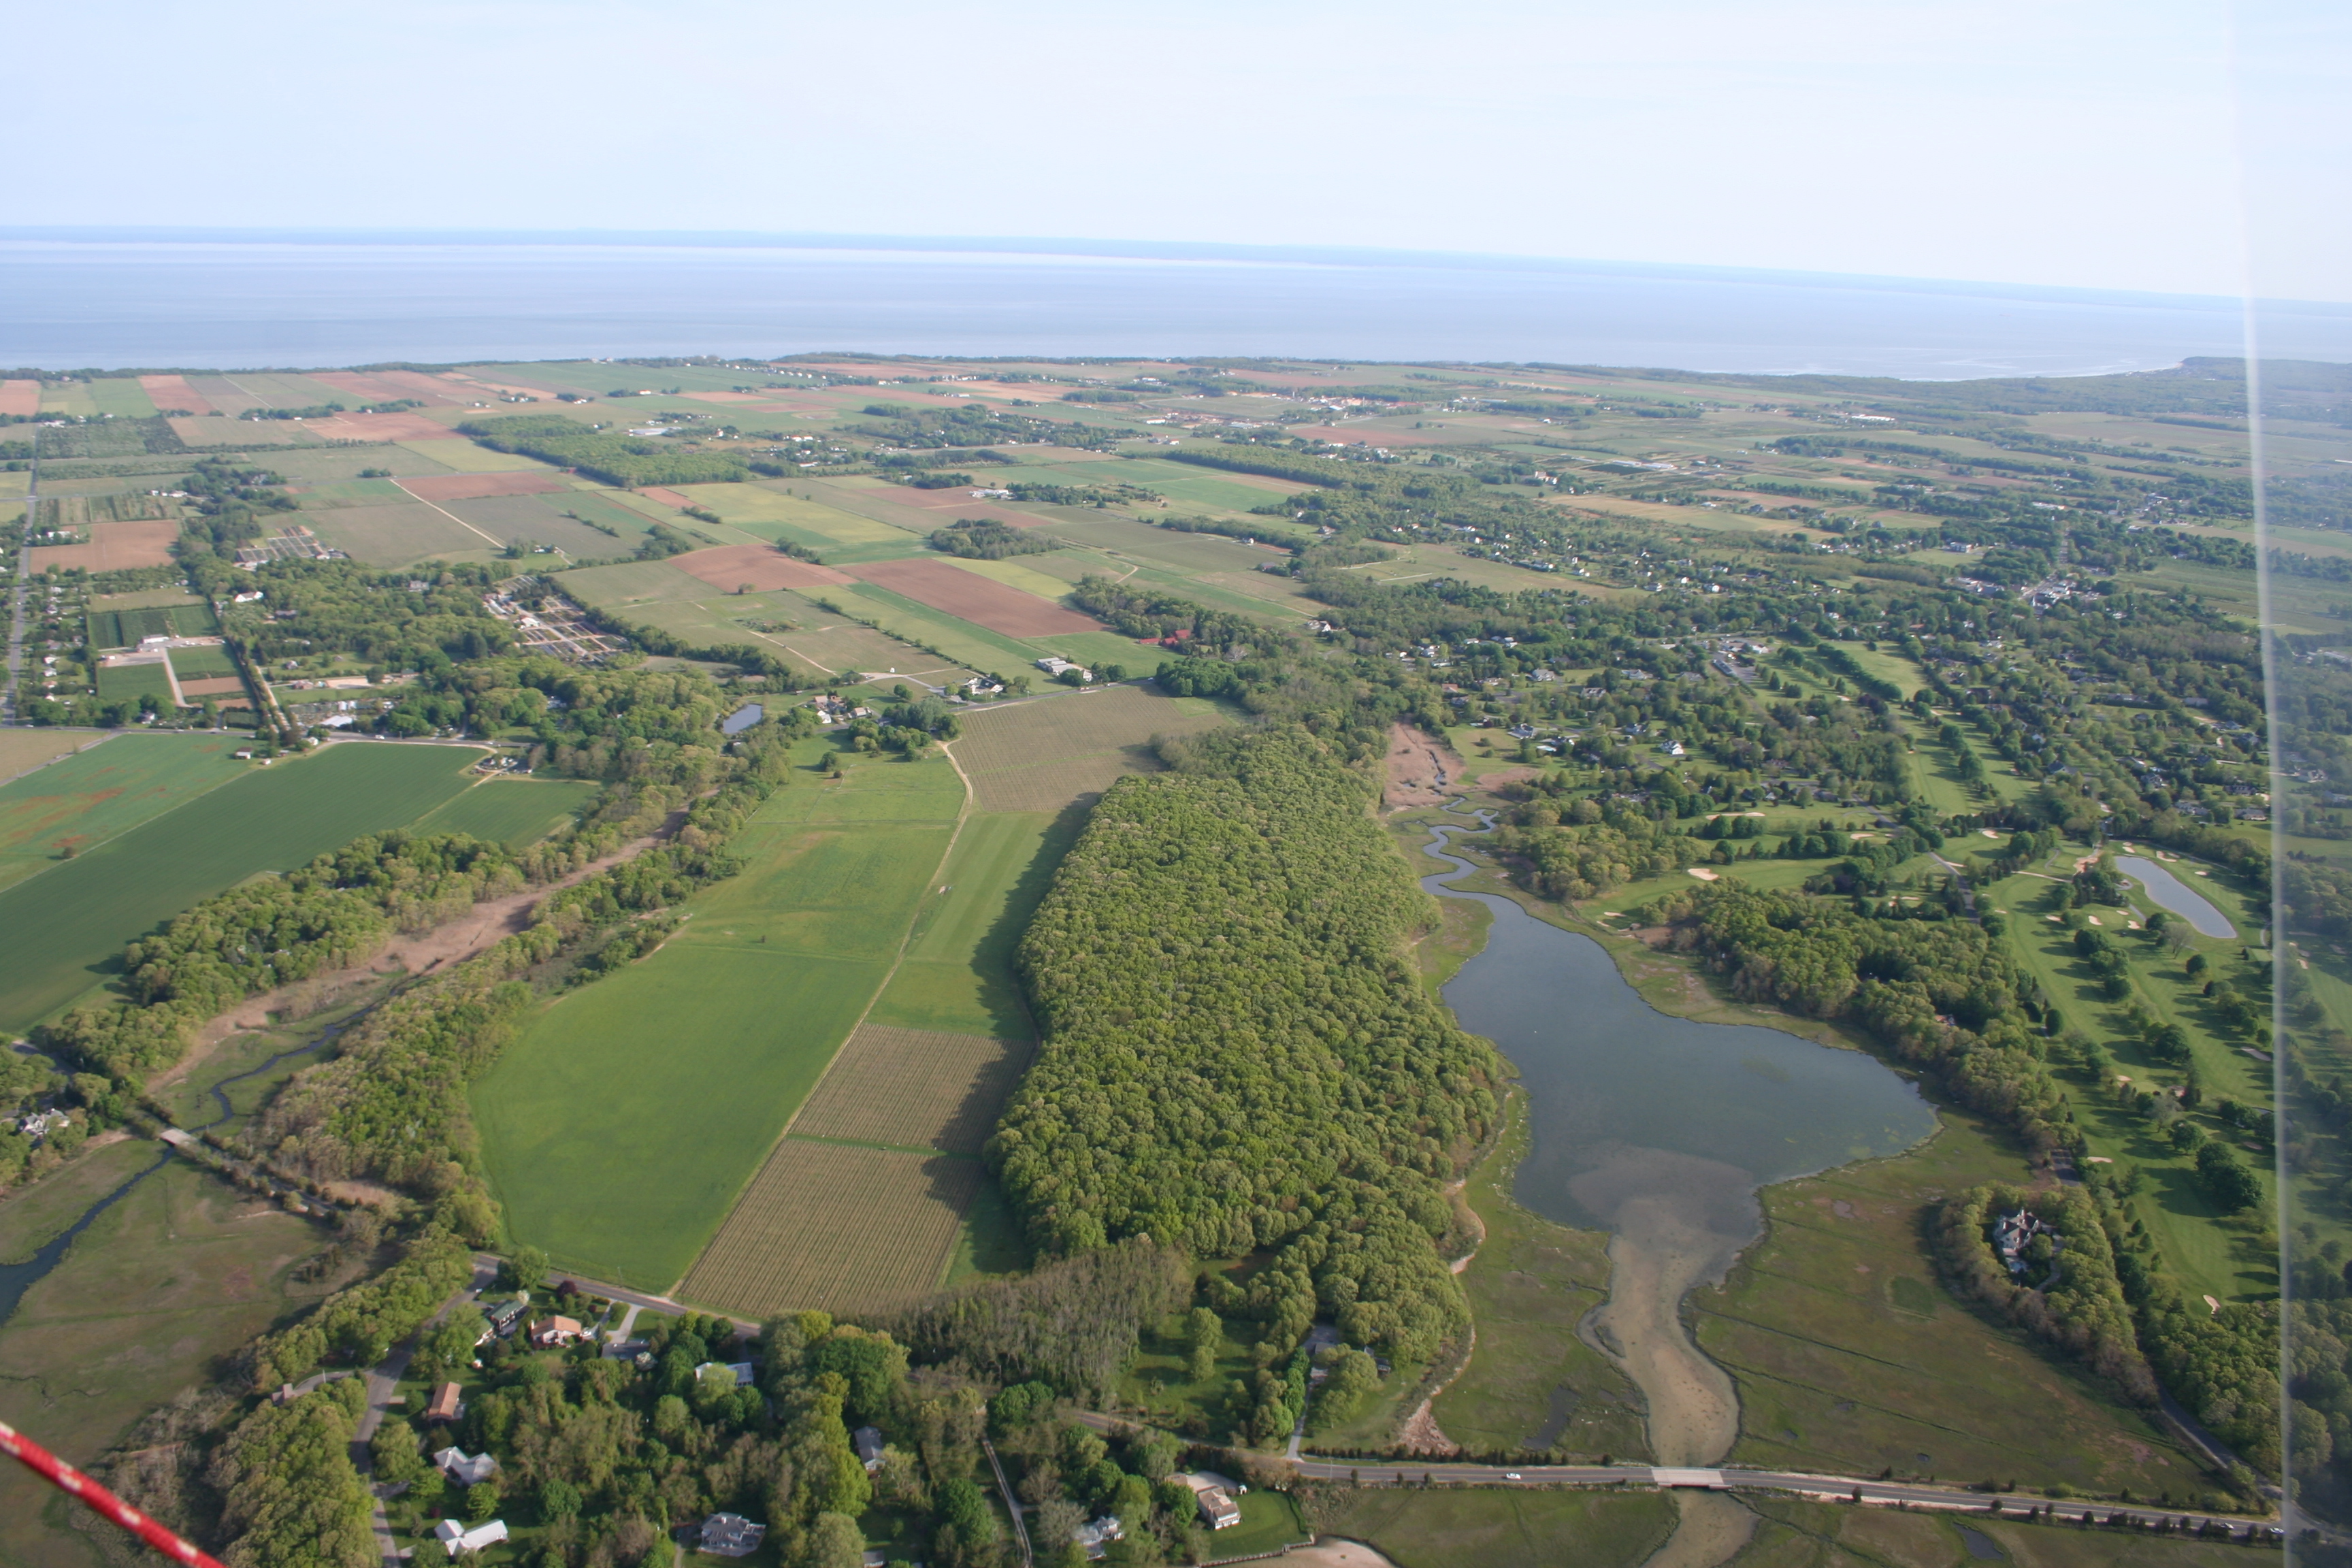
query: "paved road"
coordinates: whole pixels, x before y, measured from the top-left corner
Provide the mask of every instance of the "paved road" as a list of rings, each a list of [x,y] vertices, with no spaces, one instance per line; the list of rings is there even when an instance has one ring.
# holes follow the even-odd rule
[[[424,1333],[439,1324],[458,1306],[469,1300],[494,1279],[497,1265],[495,1258],[487,1263],[478,1255],[475,1274],[469,1285],[452,1295],[419,1331],[392,1349],[383,1363],[366,1373],[366,1405],[358,1425],[352,1447],[352,1460],[371,1490],[373,1531],[379,1552],[389,1568],[397,1568],[403,1562],[390,1526],[385,1506],[387,1493],[373,1483],[370,1442],[390,1412],[390,1403]]]
[[[701,1309],[682,1304],[667,1297],[639,1291],[564,1270],[551,1270],[551,1279],[569,1279],[585,1293],[676,1316],[690,1311],[705,1316],[717,1315]],[[494,1274],[504,1261],[495,1254],[478,1253],[474,1256],[478,1278],[484,1271]],[[756,1321],[730,1317],[730,1321],[745,1332],[757,1333],[762,1325]]]
[[[1387,1485],[1562,1486],[1596,1487],[1622,1485],[1785,1491],[1822,1499],[1951,1510],[1994,1511],[2020,1518],[2035,1509],[2053,1510],[2061,1522],[2079,1522],[2088,1511],[2102,1525],[2117,1516],[2143,1526],[2168,1521],[2175,1531],[2215,1523],[2240,1536],[2267,1528],[2273,1521],[2137,1505],[2075,1500],[2061,1504],[2026,1494],[1994,1495],[1965,1489],[1853,1477],[1730,1468],[1678,1469],[1640,1465],[1594,1466],[1511,1466],[1436,1461],[1423,1463],[1321,1459],[1309,1455],[1289,1463],[1300,1478]],[[1100,1432],[1138,1424],[1098,1413],[1077,1412],[1073,1418]]]
[[[0,689],[0,718],[10,723],[20,721],[19,695],[26,605],[32,579],[29,572],[30,541],[37,510],[38,454],[39,425],[32,426],[34,456],[30,464],[25,511],[26,541],[20,552],[16,581],[11,592],[10,625],[6,658],[5,689]]]

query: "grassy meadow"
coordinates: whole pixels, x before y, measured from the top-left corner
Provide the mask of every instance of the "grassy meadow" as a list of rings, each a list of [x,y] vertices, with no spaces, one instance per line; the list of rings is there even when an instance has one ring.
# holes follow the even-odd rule
[[[0,1258],[21,1258],[52,1237],[98,1197],[150,1168],[153,1170],[94,1221],[0,1328],[0,1420],[19,1426],[73,1462],[89,1462],[121,1439],[146,1411],[217,1376],[220,1360],[331,1283],[298,1284],[290,1271],[331,1239],[322,1228],[247,1196],[194,1166],[172,1159],[157,1168],[157,1145],[136,1140],[95,1151],[0,1204]],[[10,1568],[104,1568],[112,1561],[71,1518],[79,1511],[13,1464],[0,1472],[0,1563]]]
[[[1930,1213],[1947,1196],[1979,1183],[2024,1179],[2024,1157],[1986,1124],[1944,1109],[1939,1134],[1912,1152],[1766,1189],[1767,1237],[1746,1253],[1721,1288],[1696,1290],[1686,1307],[1699,1345],[1734,1375],[1741,1401],[1741,1436],[1731,1463],[1827,1473],[1925,1477],[1964,1485],[1991,1479],[2033,1489],[2061,1483],[2084,1492],[2201,1498],[2207,1489],[2201,1466],[2146,1414],[2127,1408],[2086,1372],[2050,1356],[2014,1329],[1962,1306],[1942,1289],[1925,1242]]]
[[[462,833],[518,847],[536,842],[565,823],[596,796],[602,786],[586,781],[515,779],[492,777],[477,784],[417,821],[416,830],[427,833]]]

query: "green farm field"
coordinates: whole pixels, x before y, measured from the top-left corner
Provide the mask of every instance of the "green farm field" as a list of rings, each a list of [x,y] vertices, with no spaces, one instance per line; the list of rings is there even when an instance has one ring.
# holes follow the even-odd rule
[[[119,735],[120,731],[97,731],[48,729],[0,729],[0,784],[12,783],[62,758]],[[5,838],[0,838],[0,849],[5,849]]]
[[[944,1031],[970,1030],[1001,1038],[1029,1039],[1034,1033],[1012,963],[1020,935],[1083,824],[1076,814],[1032,813],[976,813],[969,817],[937,885],[946,889],[929,905],[910,941],[905,960],[875,1006],[872,1022]]]
[[[238,673],[236,662],[224,647],[199,646],[170,649],[169,656],[173,673],[183,680],[235,677]]]
[[[0,893],[0,928],[16,933],[9,964],[0,973],[0,1027],[21,1030],[103,983],[125,943],[202,900],[260,871],[289,869],[363,834],[406,826],[465,789],[476,750],[446,746],[337,745],[314,755],[286,759],[200,795]],[[128,737],[100,749],[100,754],[140,738]]]
[[[170,672],[162,661],[100,668],[97,674],[97,694],[103,701],[133,700],[145,697],[154,697],[160,708],[169,712],[175,706]]]
[[[68,847],[79,854],[219,785],[256,771],[251,763],[236,760],[231,753],[245,742],[226,733],[121,734],[0,787],[0,856],[34,856],[48,862]]]
[[[1214,710],[1175,701],[1142,686],[1122,685],[995,708],[978,709],[964,716],[964,735],[955,743],[957,755],[973,780],[976,809],[992,812],[1057,812],[1104,788],[1123,773],[1155,771],[1159,765],[1148,744],[1157,735],[1210,729],[1223,721]]]
[[[688,1271],[884,982],[948,847],[965,793],[949,763],[855,763],[839,782],[799,773],[734,840],[746,868],[687,903],[688,924],[654,954],[552,1005],[473,1089],[488,1171],[515,1240],[541,1246],[562,1265],[652,1289],[666,1289]]]
[[[416,822],[420,833],[466,833],[479,838],[521,847],[544,837],[595,797],[601,786],[583,781],[491,778],[476,784]]]

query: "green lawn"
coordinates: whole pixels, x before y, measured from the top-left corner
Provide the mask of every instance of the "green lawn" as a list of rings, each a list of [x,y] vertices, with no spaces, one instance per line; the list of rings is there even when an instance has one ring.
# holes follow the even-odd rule
[[[416,823],[418,831],[431,833],[463,833],[519,847],[538,841],[595,797],[602,786],[583,781],[527,780],[493,777],[475,785]]]
[[[268,770],[254,769],[28,880],[0,889],[0,928],[12,933],[10,962],[0,969],[0,1027],[21,1030],[100,984],[128,942],[202,900],[260,871],[289,869],[367,833],[406,826],[464,790],[477,751],[446,746],[338,745],[311,755],[282,759]],[[124,738],[58,767],[92,761],[142,738]],[[58,769],[37,775],[46,784]]]
[[[688,902],[688,924],[653,955],[553,1003],[472,1090],[487,1169],[514,1240],[541,1246],[561,1266],[647,1289],[667,1289],[685,1273],[880,986],[916,915],[936,906],[935,879],[964,795],[951,766],[939,758],[922,763],[860,761],[837,783],[800,772],[733,840],[746,868]]]

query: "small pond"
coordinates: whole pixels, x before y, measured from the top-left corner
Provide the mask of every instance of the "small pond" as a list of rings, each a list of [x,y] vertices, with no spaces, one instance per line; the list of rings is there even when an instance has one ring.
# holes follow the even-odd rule
[[[2201,936],[2227,939],[2236,935],[2233,925],[2210,900],[2156,861],[2141,856],[2117,856],[2115,865],[2121,873],[2141,883],[2151,900],[2168,911],[2186,919]]]

